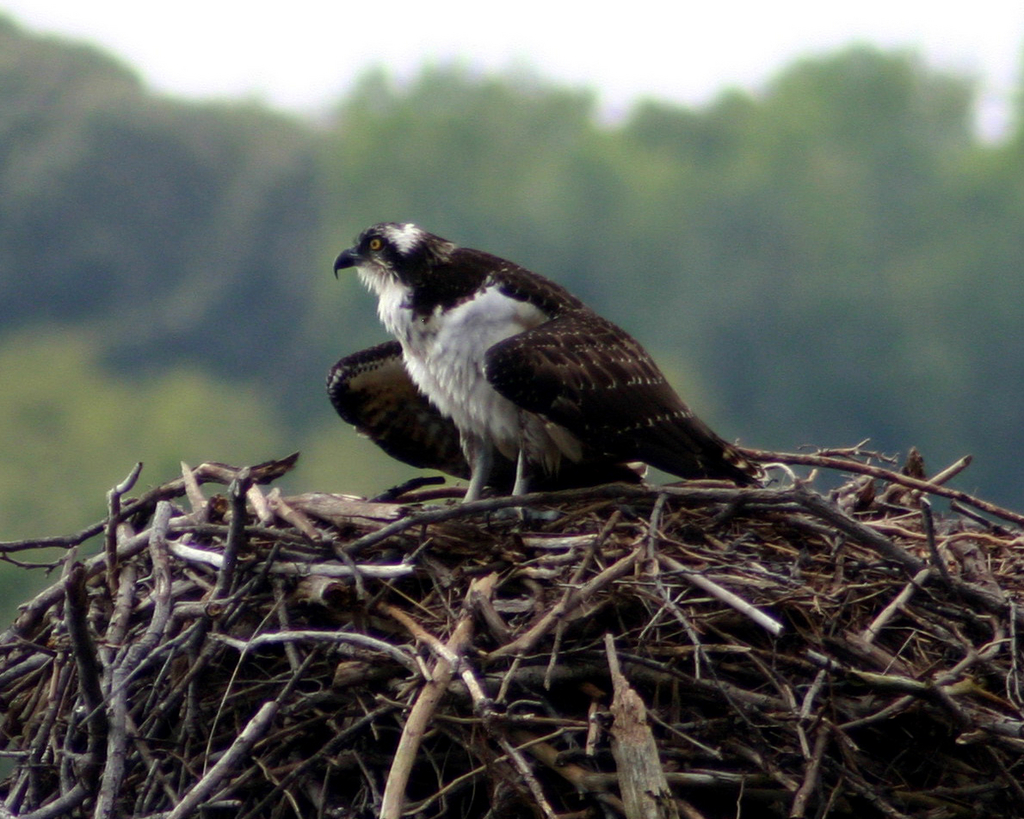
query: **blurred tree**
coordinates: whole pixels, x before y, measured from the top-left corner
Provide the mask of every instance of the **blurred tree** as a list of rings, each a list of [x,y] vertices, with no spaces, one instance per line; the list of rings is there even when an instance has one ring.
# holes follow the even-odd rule
[[[433,66],[403,86],[379,70],[364,77],[326,122],[308,122],[249,104],[195,104],[154,96],[127,69],[96,50],[27,34],[0,17],[0,344],[27,344],[39,322],[74,324],[71,346],[86,338],[89,360],[76,365],[101,381],[80,390],[125,389],[113,402],[128,406],[128,391],[154,389],[161,372],[202,371],[210,389],[250,390],[290,441],[309,440],[302,468],[321,481],[367,452],[333,415],[323,395],[322,376],[334,358],[383,337],[371,301],[352,276],[334,282],[330,262],[363,226],[384,219],[411,220],[464,244],[485,248],[561,281],[650,347],[669,371],[688,374],[683,392],[720,431],[754,445],[845,444],[870,436],[888,450],[917,444],[937,463],[974,450],[972,479],[996,497],[1022,475],[1008,454],[1024,444],[1018,413],[1024,363],[1019,334],[1024,183],[1024,137],[1015,132],[1001,145],[982,144],[971,130],[972,83],[931,69],[913,54],[858,47],[792,64],[758,95],[730,90],[702,109],[644,100],[620,121],[601,121],[592,91],[561,87],[524,72],[482,76],[462,66]],[[103,489],[139,457],[137,440],[123,436]],[[45,425],[45,402],[27,414]]]
[[[124,381],[105,371],[100,361],[102,346],[96,335],[41,324],[5,339],[0,349],[0,481],[0,540],[77,531],[105,515],[105,492],[127,475],[136,460],[145,462],[139,488],[159,484],[180,475],[180,462],[221,461],[231,463],[254,463],[284,454],[286,446],[280,421],[249,382],[222,383],[191,367],[166,368],[159,376]]]
[[[83,321],[102,328],[108,344],[103,352],[123,368],[136,370],[188,361],[231,378],[241,370],[273,389],[294,393],[297,379],[316,379],[327,364],[310,365],[300,338],[311,272],[329,268],[328,260],[316,258],[320,227],[315,158],[317,135],[306,123],[251,104],[190,104],[148,94],[129,70],[98,51],[24,33],[0,17],[0,334],[36,321]],[[311,405],[302,399],[281,404],[295,414]]]
[[[762,440],[788,445],[873,436],[884,447],[906,448],[910,443],[931,438],[938,403],[924,416],[907,396],[919,397],[957,379],[958,358],[921,352],[941,349],[939,326],[909,314],[939,272],[921,278],[922,265],[934,264],[935,249],[965,216],[949,195],[975,146],[970,138],[971,88],[967,81],[930,72],[916,57],[860,47],[793,65],[757,99],[729,93],[701,115],[654,104],[639,108],[624,130],[659,156],[677,156],[690,167],[688,177],[669,193],[664,210],[680,215],[679,267],[689,283],[658,303],[684,320],[665,323],[683,348],[693,351],[729,406],[740,408],[741,426]]]

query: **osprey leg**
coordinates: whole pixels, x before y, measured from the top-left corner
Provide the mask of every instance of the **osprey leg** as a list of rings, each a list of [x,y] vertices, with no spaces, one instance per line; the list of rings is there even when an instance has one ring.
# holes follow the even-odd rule
[[[476,439],[465,446],[465,452],[471,468],[470,481],[463,502],[469,502],[480,498],[484,487],[491,474],[494,461],[493,447],[487,443]]]
[[[525,445],[520,447],[517,459],[515,482],[512,491],[512,495],[522,495],[528,493],[529,475],[529,468]]]

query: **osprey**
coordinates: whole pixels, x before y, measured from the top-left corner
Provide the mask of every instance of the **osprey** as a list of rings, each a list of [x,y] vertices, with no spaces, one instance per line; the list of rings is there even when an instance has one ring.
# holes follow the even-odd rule
[[[460,433],[451,418],[442,415],[412,381],[403,361],[401,344],[397,341],[389,341],[341,358],[330,370],[327,379],[328,395],[338,414],[381,447],[388,455],[417,467],[434,469],[462,478],[470,478],[471,470],[462,450]],[[615,482],[639,483],[643,473],[642,465],[620,463],[597,453],[587,453],[578,462],[564,461],[556,474],[536,474],[531,481],[531,489],[548,490]],[[499,491],[512,491],[517,465],[498,451],[488,484]]]
[[[469,479],[466,500],[477,499],[494,477],[514,470],[513,494],[519,494],[564,472],[625,469],[624,462],[639,461],[684,478],[722,478],[743,485],[757,484],[760,471],[698,418],[676,394],[647,352],[626,332],[600,316],[559,285],[513,263],[484,252],[460,247],[413,224],[383,223],[368,228],[335,260],[334,271],[355,267],[361,281],[378,297],[378,317],[397,341],[345,358],[333,369],[327,385],[333,402],[343,418],[382,432],[377,442],[403,460],[427,466],[427,458],[411,453],[420,438],[443,470],[459,475],[459,465],[468,466]],[[456,433],[463,460],[451,457]]]

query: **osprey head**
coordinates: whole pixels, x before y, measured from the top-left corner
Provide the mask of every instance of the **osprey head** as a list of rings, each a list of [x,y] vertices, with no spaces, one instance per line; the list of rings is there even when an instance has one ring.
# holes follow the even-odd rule
[[[456,246],[451,242],[428,232],[411,223],[400,223],[386,222],[369,227],[358,236],[354,245],[340,254],[334,264],[335,275],[342,269],[355,267],[361,279],[369,288],[378,292],[387,284],[399,283],[412,288],[420,283],[431,267],[447,262]]]

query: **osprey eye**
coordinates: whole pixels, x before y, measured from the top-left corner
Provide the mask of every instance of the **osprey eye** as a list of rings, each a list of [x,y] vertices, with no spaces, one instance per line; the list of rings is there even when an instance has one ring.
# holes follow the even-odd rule
[[[370,239],[368,246],[371,251],[378,251],[382,249],[384,245],[384,243],[382,239],[378,237],[375,237]]]

